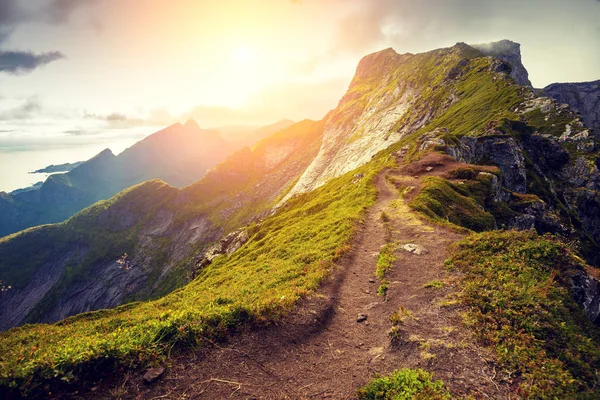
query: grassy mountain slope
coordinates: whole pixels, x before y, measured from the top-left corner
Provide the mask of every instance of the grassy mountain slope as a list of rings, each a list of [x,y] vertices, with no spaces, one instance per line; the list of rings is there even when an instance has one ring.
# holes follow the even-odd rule
[[[13,289],[0,297],[1,327],[5,329],[26,322],[51,322],[84,311],[115,306],[129,301],[155,298],[187,283],[198,268],[197,262],[203,250],[222,236],[246,224],[273,204],[305,168],[319,149],[322,125],[311,121],[303,121],[275,135],[272,141],[265,139],[251,152],[247,147],[234,155],[199,182],[180,191],[159,181],[150,181],[128,189],[109,200],[100,202],[82,211],[64,223],[34,228],[0,239],[0,279]],[[117,262],[126,252],[130,268],[122,269]],[[31,257],[32,249],[36,249],[36,257]]]

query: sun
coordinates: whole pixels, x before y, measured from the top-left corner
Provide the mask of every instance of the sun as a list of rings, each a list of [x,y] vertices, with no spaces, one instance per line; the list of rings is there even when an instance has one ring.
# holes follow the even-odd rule
[[[237,47],[233,52],[233,60],[238,63],[241,64],[246,64],[251,63],[254,59],[254,54],[252,50],[248,47]]]

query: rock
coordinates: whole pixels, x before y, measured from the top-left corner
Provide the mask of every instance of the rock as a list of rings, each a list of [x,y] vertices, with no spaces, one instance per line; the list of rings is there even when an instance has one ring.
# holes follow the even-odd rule
[[[404,146],[398,151],[394,153],[394,156],[399,159],[400,159],[404,158],[409,148],[409,146],[407,145],[405,146]]]
[[[441,135],[449,131],[445,128],[440,128],[429,132],[425,133],[418,138],[418,142],[421,143],[419,150],[421,151],[438,146],[444,146],[445,144],[444,140],[439,137]]]
[[[433,170],[434,168],[430,166],[426,168],[426,171],[429,172]]]
[[[367,314],[363,313],[359,313],[357,317],[356,322],[359,323],[367,320],[368,316]]]
[[[155,368],[151,368],[147,370],[143,377],[143,379],[144,383],[149,384],[153,383],[157,380],[164,374],[165,370],[163,367],[157,367]]]
[[[570,158],[569,152],[562,147],[556,138],[548,134],[542,135],[535,133],[523,141],[525,149],[533,162],[543,171],[548,172],[557,172],[569,162]]]
[[[595,324],[600,325],[600,281],[587,272],[587,271],[583,269],[576,272],[571,276],[572,292],[574,300],[582,307],[589,318]]]
[[[217,256],[225,254],[229,255],[236,251],[249,240],[249,235],[246,229],[239,229],[223,237],[215,244],[210,247],[200,256],[196,266],[197,270],[203,268],[211,263]]]
[[[371,278],[367,281],[369,281],[369,283],[375,283],[376,282],[375,279]]]
[[[353,184],[357,184],[364,176],[364,174],[360,173],[361,174],[356,174],[353,176],[353,180],[352,182]]]
[[[384,352],[384,348],[382,347],[374,347],[370,349],[369,348],[368,354],[374,356],[379,356],[383,354]]]
[[[500,184],[498,177],[494,174],[486,172],[479,172],[477,176],[477,180],[490,182],[491,188],[491,192],[492,202],[497,203],[503,201],[507,201],[511,198],[510,193],[503,190]]]
[[[574,110],[580,113],[583,117],[583,122],[597,132],[600,132],[600,79],[599,81],[575,83],[558,83],[552,84],[544,88],[544,92],[549,96],[553,98],[560,103],[566,103]]]
[[[419,245],[415,244],[407,244],[403,246],[403,249],[408,252],[418,255],[426,254],[428,252],[426,249]]]
[[[519,215],[510,222],[508,226],[510,229],[523,230],[529,230],[535,228],[535,216],[531,215]]]
[[[502,185],[512,191],[519,193],[526,193],[527,183],[525,164],[525,159],[522,148],[518,145],[514,138],[507,135],[502,135],[494,131],[489,131],[487,136],[477,137],[464,137],[460,139],[460,145],[450,144],[445,149],[447,154],[461,161],[472,164],[477,164],[484,161],[490,161],[498,167],[502,173],[503,179]]]

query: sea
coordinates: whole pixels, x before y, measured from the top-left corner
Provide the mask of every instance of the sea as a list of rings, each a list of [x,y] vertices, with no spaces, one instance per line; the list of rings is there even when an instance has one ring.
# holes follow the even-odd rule
[[[83,138],[79,140],[73,139],[68,141],[56,140],[37,141],[32,139],[22,141],[14,140],[0,140],[0,191],[8,192],[30,186],[47,178],[50,174],[44,173],[29,173],[48,166],[88,160],[108,147],[116,155],[137,142],[140,138],[126,137],[128,138],[107,138],[95,139]]]

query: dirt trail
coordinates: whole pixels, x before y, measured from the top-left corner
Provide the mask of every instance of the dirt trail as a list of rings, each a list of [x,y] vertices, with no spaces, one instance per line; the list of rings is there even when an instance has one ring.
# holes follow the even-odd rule
[[[446,228],[430,225],[417,218],[398,196],[396,189],[386,181],[386,171],[377,177],[378,200],[371,209],[353,246],[353,252],[318,293],[300,304],[297,311],[276,326],[251,330],[234,338],[228,343],[175,358],[163,379],[151,386],[145,386],[137,374],[110,391],[111,395],[126,398],[159,399],[222,399],[341,399],[354,398],[356,390],[377,374],[385,374],[404,367],[420,367],[433,372],[436,379],[443,379],[456,396],[470,394],[477,398],[507,398],[507,388],[497,383],[491,355],[477,346],[467,330],[462,326],[457,308],[445,304],[456,289],[447,278],[443,262],[448,256],[448,245],[460,239],[462,235]],[[386,299],[376,293],[380,282],[375,275],[377,255],[388,241],[398,245],[394,266],[387,276],[390,283]],[[399,341],[392,346],[388,333],[392,325],[388,317],[401,306],[405,308],[404,323],[399,326]],[[428,251],[424,254],[418,255],[403,251],[402,246],[408,243],[418,244]],[[447,281],[443,288],[424,288],[425,284],[434,280]],[[382,211],[391,217],[388,227],[380,220]],[[369,315],[366,321],[356,322],[359,312]]]

